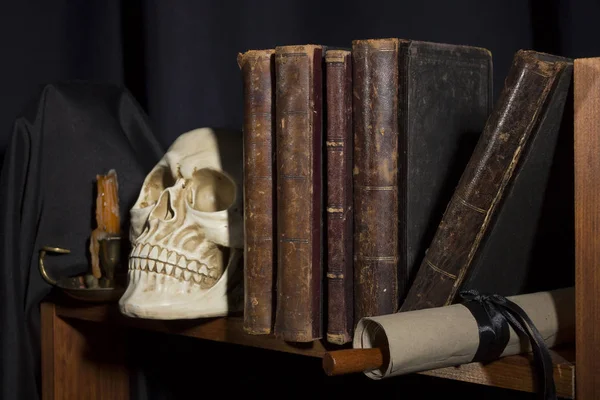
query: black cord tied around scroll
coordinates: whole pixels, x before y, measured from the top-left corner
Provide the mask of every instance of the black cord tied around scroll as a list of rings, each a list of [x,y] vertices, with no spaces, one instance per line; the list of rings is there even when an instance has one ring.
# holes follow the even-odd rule
[[[537,373],[536,380],[540,399],[547,400],[556,400],[556,391],[553,376],[553,365],[549,351],[543,338],[525,311],[518,305],[504,297],[496,294],[481,294],[475,290],[469,290],[459,293],[464,300],[463,305],[470,310],[477,322],[479,331],[479,345],[473,361],[482,362],[487,362],[498,359],[504,350],[509,340],[510,333],[509,324],[519,336],[525,336],[529,339],[533,352],[534,365]]]

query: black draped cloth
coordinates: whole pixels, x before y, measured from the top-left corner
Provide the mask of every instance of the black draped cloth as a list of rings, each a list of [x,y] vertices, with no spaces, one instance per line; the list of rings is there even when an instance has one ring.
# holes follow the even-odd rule
[[[70,249],[71,253],[48,259],[49,268],[56,275],[87,272],[89,265],[89,235],[95,227],[95,177],[114,169],[118,174],[122,232],[128,232],[129,209],[135,201],[144,178],[162,156],[163,150],[153,135],[144,112],[126,89],[106,84],[77,82],[44,86],[37,101],[16,120],[0,176],[0,203],[1,267],[0,331],[1,345],[0,397],[4,400],[40,398],[40,327],[39,304],[52,288],[41,277],[38,271],[38,254],[41,247],[47,245]]]

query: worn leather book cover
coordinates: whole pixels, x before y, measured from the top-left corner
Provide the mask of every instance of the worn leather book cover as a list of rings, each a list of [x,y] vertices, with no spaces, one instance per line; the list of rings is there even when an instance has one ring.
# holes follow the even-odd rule
[[[355,319],[397,312],[422,257],[435,232],[435,228],[456,185],[473,149],[492,107],[492,59],[489,50],[475,47],[390,38],[386,39],[357,40],[353,42],[354,130],[354,227]]]
[[[244,311],[243,330],[250,334],[271,334],[274,319],[275,259],[275,198],[274,159],[275,129],[274,125],[275,85],[274,48],[264,50],[250,50],[238,56],[238,64],[241,70],[243,86],[243,104],[244,116],[243,123],[244,145],[244,241]]]
[[[354,325],[353,318],[353,262],[352,258],[353,238],[353,200],[352,177],[353,134],[352,127],[352,69],[351,50],[331,49],[325,52],[326,138],[325,154],[326,184],[326,209],[327,295],[327,342],[342,345],[351,341]]]
[[[276,86],[277,214],[278,256],[277,269],[277,297],[275,327],[276,336],[292,342],[309,342],[323,337],[322,310],[323,250],[323,168],[322,163],[323,141],[323,67],[324,47],[317,45],[277,46],[275,55],[276,75]]]
[[[569,146],[572,150],[572,136],[562,143],[565,151],[556,152],[563,113],[572,78],[572,60],[536,52],[522,50],[516,53],[500,97],[487,123],[480,139],[440,222],[435,235],[419,269],[418,274],[400,311],[404,311],[449,305],[456,299],[459,290],[472,288],[480,291],[509,295],[525,291],[532,272],[530,263],[542,263],[538,281],[526,291],[550,289],[570,285],[574,279],[569,279],[572,249],[568,219],[572,219],[572,185],[569,181]],[[563,185],[553,188],[552,184],[562,179],[550,179],[552,174],[562,178]],[[551,171],[562,164],[567,170]],[[558,265],[565,251],[565,265]],[[555,189],[565,192],[557,197]],[[547,252],[543,258],[535,256]]]

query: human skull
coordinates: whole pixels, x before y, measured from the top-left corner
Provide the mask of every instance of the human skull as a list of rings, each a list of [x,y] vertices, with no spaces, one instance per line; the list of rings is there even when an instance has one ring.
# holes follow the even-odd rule
[[[127,316],[152,319],[185,319],[224,316],[243,308],[243,290],[241,261],[243,245],[242,165],[243,161],[241,132],[202,128],[187,132],[178,137],[160,161],[145,178],[139,197],[130,211],[130,238],[132,249],[129,258],[128,282],[126,290],[119,302],[121,312]]]

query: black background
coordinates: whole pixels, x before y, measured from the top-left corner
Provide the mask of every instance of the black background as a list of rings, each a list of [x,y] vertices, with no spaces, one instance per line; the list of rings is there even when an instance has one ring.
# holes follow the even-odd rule
[[[494,1],[472,0],[394,0],[345,0],[326,1],[308,0],[198,1],[23,0],[2,2],[0,6],[0,156],[5,152],[14,121],[28,102],[36,99],[43,84],[66,80],[87,80],[125,84],[148,113],[154,133],[165,149],[180,133],[203,126],[241,129],[242,113],[241,79],[236,60],[237,53],[250,49],[269,48],[279,45],[312,43],[348,47],[353,39],[395,37],[480,46],[489,49],[493,54],[495,95],[499,93],[514,54],[518,49],[532,49],[570,57],[600,56],[600,46],[597,31],[600,3],[592,0],[508,0]],[[384,395],[400,398],[412,390],[411,398],[431,398],[455,392],[463,398],[520,398],[520,394],[413,376],[373,383],[361,377],[325,379],[317,360],[224,345],[134,333],[131,343],[132,362],[142,365],[144,379],[137,386],[140,397],[158,398],[205,397],[215,390],[233,396],[278,398],[277,393],[294,393],[301,397]]]
[[[237,52],[286,44],[316,43],[337,46],[349,46],[353,39],[396,37],[481,46],[493,53],[495,94],[499,93],[514,53],[520,49],[532,49],[572,57],[586,57],[600,54],[597,30],[600,3],[592,0],[509,0],[495,1],[473,0],[329,0],[166,1],[114,0],[5,1],[0,7],[0,150],[5,148],[13,121],[28,100],[37,95],[40,85],[61,80],[83,79],[125,84],[148,112],[156,135],[166,148],[181,133],[202,126],[242,128],[241,81],[236,59]]]

